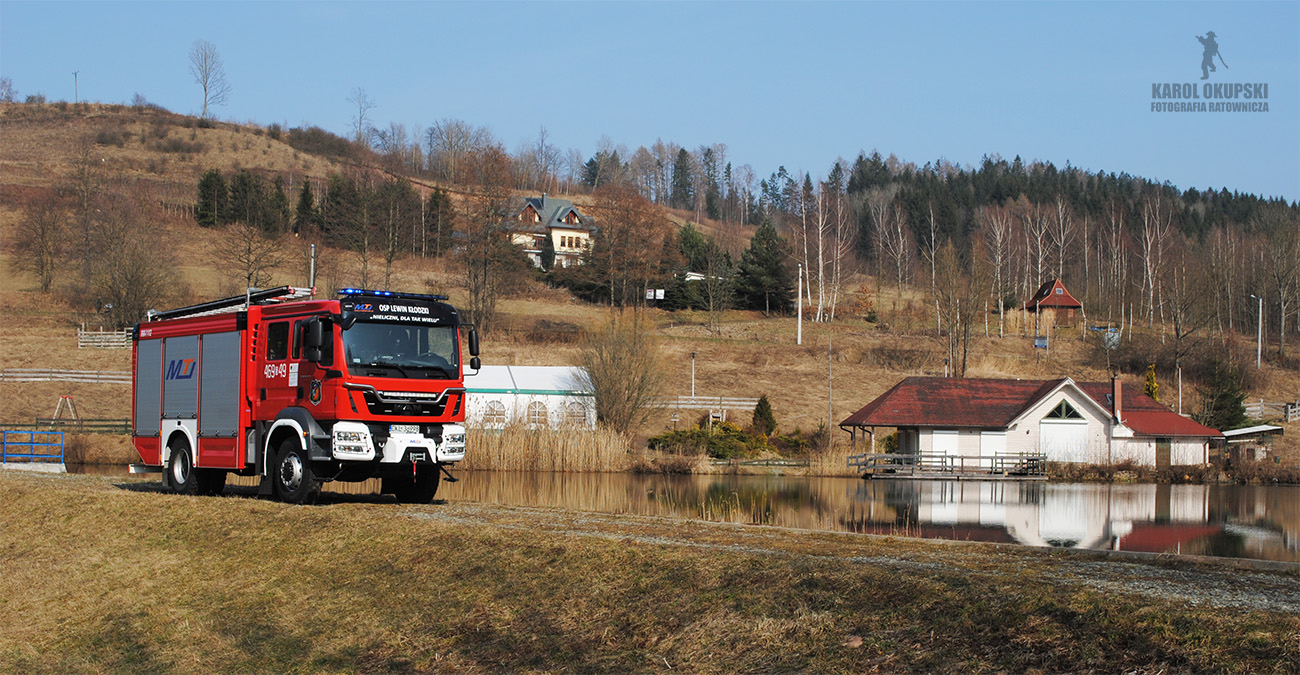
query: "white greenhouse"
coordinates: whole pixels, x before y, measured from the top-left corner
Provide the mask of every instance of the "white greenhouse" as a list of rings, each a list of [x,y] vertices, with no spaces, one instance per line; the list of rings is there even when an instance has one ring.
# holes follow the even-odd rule
[[[522,424],[530,428],[570,428],[593,429],[596,425],[596,409],[594,393],[585,388],[585,372],[581,367],[565,366],[484,366],[477,375],[465,377],[467,393],[466,425],[471,428],[501,429],[512,423]]]

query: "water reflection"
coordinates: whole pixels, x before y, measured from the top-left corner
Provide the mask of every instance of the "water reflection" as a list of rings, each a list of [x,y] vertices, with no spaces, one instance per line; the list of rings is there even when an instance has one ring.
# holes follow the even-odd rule
[[[441,485],[439,499],[684,518],[826,530],[1076,548],[1191,554],[1300,562],[1300,486],[1237,486],[1062,484],[1034,482],[876,480],[787,476],[659,475],[502,472],[457,472],[462,481]],[[376,493],[379,481],[359,483],[329,483],[326,492],[360,495]],[[257,479],[231,477],[229,485],[255,486]]]
[[[764,476],[648,476],[617,474],[584,474],[467,472],[460,483],[443,486],[439,498],[529,506],[555,506],[574,509],[867,533],[1012,543],[1039,546],[1241,557],[1300,562],[1300,487],[1070,484],[961,481],[864,481],[855,479]]]

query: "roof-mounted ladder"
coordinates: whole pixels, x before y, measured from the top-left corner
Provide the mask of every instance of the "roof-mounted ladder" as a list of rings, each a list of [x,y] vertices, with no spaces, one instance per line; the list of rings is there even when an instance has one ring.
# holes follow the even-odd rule
[[[199,316],[246,310],[249,306],[290,301],[314,296],[314,289],[288,286],[260,290],[251,288],[243,295],[226,298],[175,309],[160,311],[149,310],[147,317],[148,322],[177,318]]]

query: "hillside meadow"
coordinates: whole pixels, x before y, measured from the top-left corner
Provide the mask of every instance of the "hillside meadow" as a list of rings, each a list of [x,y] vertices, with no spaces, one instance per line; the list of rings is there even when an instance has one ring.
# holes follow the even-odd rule
[[[99,327],[98,315],[76,310],[68,289],[69,270],[58,271],[53,291],[41,294],[34,278],[13,270],[13,234],[27,196],[53,190],[68,179],[87,151],[98,157],[114,183],[128,186],[148,207],[161,263],[175,266],[179,279],[166,301],[175,306],[243,291],[218,252],[223,231],[197,227],[191,215],[197,179],[209,167],[230,171],[245,168],[287,176],[290,186],[306,178],[320,180],[351,167],[347,161],[298,151],[263,127],[219,122],[206,124],[164,111],[92,104],[3,105],[0,113],[0,283],[0,367],[129,371],[131,354],[125,350],[78,350],[75,337],[76,326]],[[878,280],[856,275],[833,325],[803,322],[803,344],[796,344],[795,317],[727,311],[714,331],[705,312],[636,310],[652,329],[669,382],[667,395],[690,394],[693,352],[697,395],[770,398],[781,432],[830,427],[908,375],[944,375],[944,347],[934,323],[933,303],[917,290],[881,287]],[[499,302],[500,328],[483,337],[483,361],[490,365],[572,365],[578,363],[586,332],[609,320],[612,309],[584,302],[536,280],[508,289]],[[1099,380],[1109,376],[1093,341],[1078,327],[1055,331],[1050,355],[1034,348],[1024,313],[1012,311],[1005,318],[1006,337],[999,338],[996,314],[975,329],[967,376]],[[82,417],[129,417],[129,397],[120,385],[0,382],[0,422],[21,423],[52,414],[60,395],[73,395]],[[388,287],[398,290],[445,293],[462,306],[467,298],[457,260],[406,257],[396,263]],[[320,247],[317,285],[323,292],[357,283],[359,262],[350,252]],[[1247,396],[1276,401],[1300,399],[1300,375],[1266,363]],[[287,234],[285,262],[273,271],[273,284],[307,285],[309,262],[308,241]],[[633,444],[674,425],[666,411],[641,428]],[[1289,428],[1279,445],[1300,465],[1300,431]],[[1178,383],[1162,379],[1162,401],[1176,404]],[[704,222],[702,231],[743,241],[744,235]],[[1184,410],[1191,411],[1199,402],[1191,383],[1184,387]],[[1160,330],[1136,326],[1131,334],[1161,340]],[[836,453],[845,454],[847,435],[835,429]],[[747,424],[751,411],[730,411],[734,419]],[[875,309],[876,322],[866,322],[867,308]],[[1140,371],[1123,375],[1139,384]],[[569,196],[582,206],[586,196]]]

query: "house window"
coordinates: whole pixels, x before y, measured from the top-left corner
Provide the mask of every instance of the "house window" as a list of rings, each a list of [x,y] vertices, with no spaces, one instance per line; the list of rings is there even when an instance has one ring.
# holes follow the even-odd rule
[[[533,247],[539,249],[544,247],[545,237],[543,236],[535,236],[533,239]]]
[[[588,420],[587,409],[582,403],[574,401],[566,404],[566,423],[571,426],[576,427],[586,427]]]
[[[1056,287],[1055,292],[1058,295],[1062,295],[1063,293],[1063,289],[1061,288],[1057,288]]]
[[[528,406],[526,413],[526,422],[529,427],[543,427],[547,426],[548,418],[548,413],[546,405],[539,401],[533,401]]]
[[[507,423],[506,408],[502,402],[493,400],[487,402],[486,409],[483,416],[483,422],[485,426],[503,426]]]
[[[1067,401],[1062,400],[1044,419],[1066,419],[1079,420],[1083,419],[1082,415]]]

